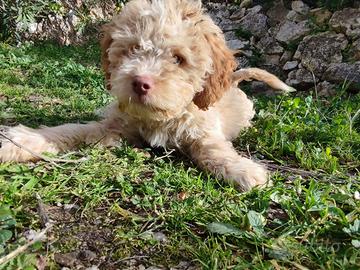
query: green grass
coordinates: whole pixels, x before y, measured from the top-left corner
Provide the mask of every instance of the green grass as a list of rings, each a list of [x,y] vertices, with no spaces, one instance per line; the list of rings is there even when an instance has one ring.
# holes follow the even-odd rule
[[[37,209],[36,192],[42,198],[49,216],[55,224],[48,236],[48,241],[34,246],[0,269],[33,269],[43,259],[49,269],[60,269],[54,255],[87,249],[96,254],[94,261],[77,260],[85,266],[98,265],[100,269],[125,269],[129,256],[145,266],[176,266],[183,260],[200,269],[360,269],[360,201],[354,194],[360,190],[359,168],[360,164],[360,119],[355,114],[360,108],[360,95],[348,95],[340,85],[339,92],[335,97],[323,99],[308,94],[295,96],[257,97],[255,103],[258,112],[254,127],[242,133],[235,144],[239,152],[248,153],[275,168],[272,177],[274,187],[240,193],[221,181],[201,172],[192,162],[176,154],[166,157],[161,149],[135,149],[125,144],[119,147],[107,149],[99,146],[85,147],[66,158],[88,157],[86,161],[58,166],[44,162],[24,164],[0,163],[0,258],[26,242],[24,234],[30,230],[40,230],[42,226]],[[45,43],[17,48],[0,45],[0,124],[13,125],[20,123],[31,126],[52,125],[96,119],[94,110],[107,104],[111,99],[103,88],[103,79],[99,64],[99,51],[96,45],[80,47],[59,47]]]

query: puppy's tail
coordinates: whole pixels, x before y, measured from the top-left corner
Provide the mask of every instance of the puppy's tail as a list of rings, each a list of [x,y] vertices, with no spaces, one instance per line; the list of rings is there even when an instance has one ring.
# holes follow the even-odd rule
[[[289,86],[280,80],[279,78],[272,74],[264,70],[257,68],[245,68],[234,72],[232,76],[232,80],[234,83],[238,83],[245,80],[246,81],[250,81],[254,79],[260,81],[262,81],[266,83],[273,88],[279,90],[283,91],[284,93],[288,93],[296,91],[294,88]]]

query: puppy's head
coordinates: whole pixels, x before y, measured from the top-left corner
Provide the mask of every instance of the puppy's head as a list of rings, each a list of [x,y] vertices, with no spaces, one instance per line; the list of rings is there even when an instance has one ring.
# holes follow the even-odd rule
[[[160,120],[169,119],[180,114],[192,101],[201,109],[205,110],[217,101],[231,85],[231,76],[236,64],[232,53],[226,46],[222,32],[212,21],[208,16],[202,13],[201,2],[197,0],[132,0],[123,8],[122,12],[103,28],[102,49],[102,64],[106,75],[107,87],[110,92],[118,98],[121,109],[136,117]]]

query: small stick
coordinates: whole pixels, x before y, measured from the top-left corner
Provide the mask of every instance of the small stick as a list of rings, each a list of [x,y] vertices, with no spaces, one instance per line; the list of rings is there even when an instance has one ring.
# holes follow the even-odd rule
[[[154,161],[157,161],[165,158],[170,156],[174,151],[175,153],[175,149],[171,149],[170,151],[166,151],[165,149],[165,155],[155,158]]]
[[[122,262],[134,259],[141,259],[150,257],[145,255],[143,256],[133,256],[124,258],[116,261],[117,262],[111,263],[114,265],[118,264]]]
[[[57,164],[56,163],[56,162],[61,163],[78,163],[83,161],[86,160],[86,157],[75,160],[71,160],[59,159],[50,158],[35,152],[24,146],[16,142],[0,131],[0,135],[12,143],[16,146],[25,151],[29,153],[35,157],[42,160],[49,162],[58,167],[63,168]]]
[[[44,229],[37,234],[32,240],[22,246],[18,247],[18,248],[11,252],[7,255],[1,258],[0,259],[0,265],[2,265],[8,262],[22,253],[32,245],[37,242],[42,240],[45,236],[47,232],[52,226],[50,225]]]

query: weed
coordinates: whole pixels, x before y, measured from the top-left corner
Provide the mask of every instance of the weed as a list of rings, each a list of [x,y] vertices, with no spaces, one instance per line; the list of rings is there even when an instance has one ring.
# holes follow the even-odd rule
[[[87,160],[77,164],[62,164],[62,168],[44,162],[21,164],[8,163],[0,164],[0,257],[24,243],[28,229],[39,230],[41,225],[36,208],[35,192],[40,195],[54,224],[50,236],[49,246],[38,244],[0,269],[34,269],[40,254],[50,269],[59,269],[53,258],[55,253],[77,252],[81,249],[92,250],[96,256],[94,263],[101,269],[125,269],[127,258],[132,257],[145,266],[176,266],[182,260],[202,269],[277,269],[281,268],[338,269],[356,269],[360,266],[359,199],[355,195],[359,190],[360,131],[359,112],[360,94],[350,96],[341,88],[338,95],[324,100],[314,98],[311,94],[287,97],[257,98],[254,105],[258,111],[254,127],[242,133],[235,144],[239,151],[258,159],[267,159],[269,164],[277,164],[279,169],[272,173],[273,187],[241,193],[222,181],[200,171],[188,160],[175,154],[164,158],[161,150],[155,149],[138,150],[125,144],[107,149],[97,146],[87,146],[67,157],[87,156]],[[103,80],[99,65],[99,50],[94,44],[81,47],[59,47],[46,43],[16,48],[0,45],[0,124],[50,125],[96,119],[95,109],[105,105],[111,100],[103,86]],[[294,168],[293,173],[286,173],[286,167]],[[86,261],[79,261],[83,266],[90,267]],[[302,174],[302,170],[308,170],[311,174]]]

